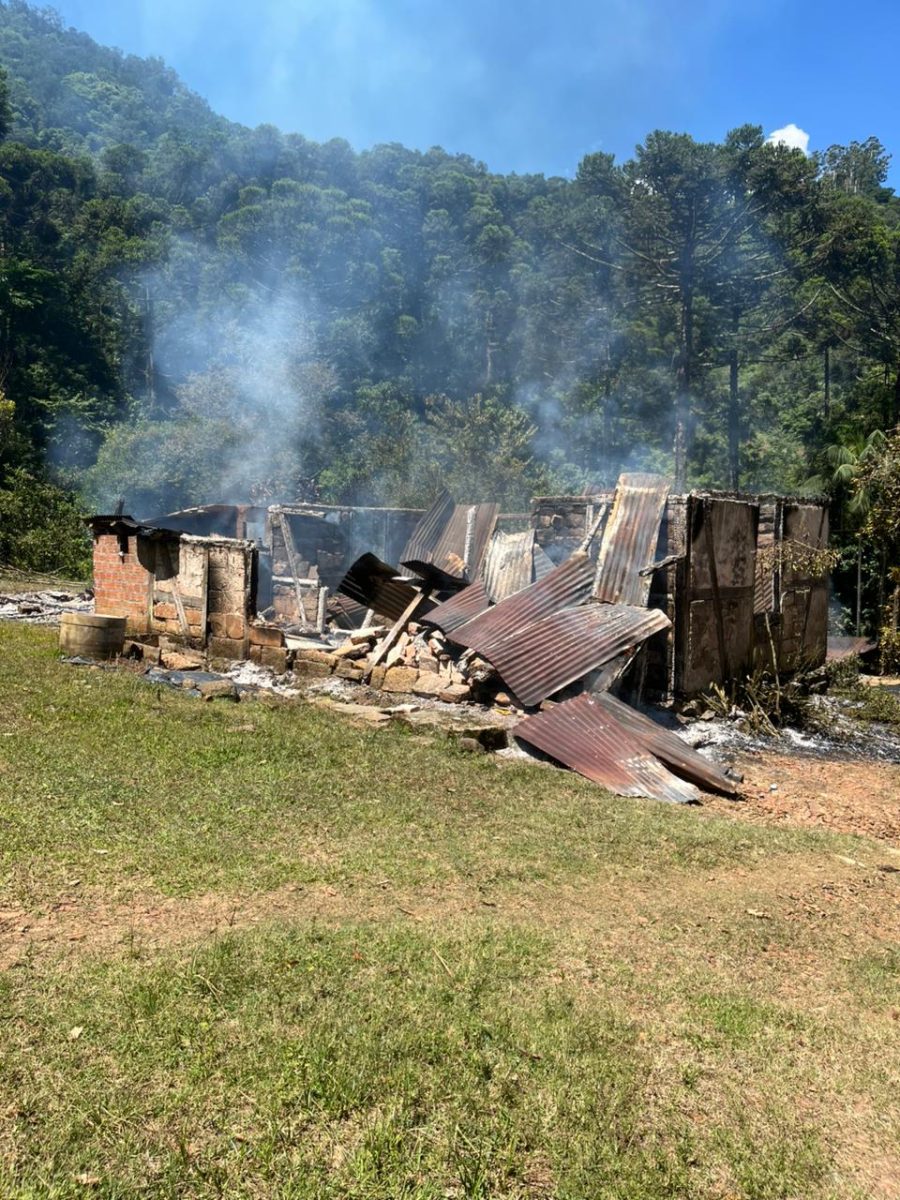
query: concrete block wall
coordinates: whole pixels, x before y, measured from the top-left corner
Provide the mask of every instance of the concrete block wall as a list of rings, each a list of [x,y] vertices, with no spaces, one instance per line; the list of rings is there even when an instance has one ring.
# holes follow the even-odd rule
[[[95,534],[93,541],[93,564],[95,600],[95,610],[98,614],[127,617],[126,631],[132,635],[144,635],[149,632],[151,577],[138,555],[138,538],[135,534],[124,539],[113,533]]]
[[[578,548],[589,530],[593,514],[604,500],[603,496],[579,497],[538,497],[534,499],[531,514],[531,525],[535,532],[535,541],[557,565]]]
[[[151,633],[202,644],[206,630],[206,554],[200,546],[177,537],[153,541],[153,602],[151,616]],[[183,626],[176,596],[176,591],[188,628]]]
[[[254,548],[248,542],[210,543],[204,547],[208,556],[207,585],[209,648],[211,655],[227,658],[240,659],[247,657],[250,619],[254,611]]]
[[[119,534],[99,532],[94,536],[94,579],[96,612],[126,617],[129,635],[167,637],[199,646],[208,644],[211,653],[222,658],[246,658],[251,618],[254,614],[256,550],[250,542],[185,535],[151,539],[134,534],[120,538]]]

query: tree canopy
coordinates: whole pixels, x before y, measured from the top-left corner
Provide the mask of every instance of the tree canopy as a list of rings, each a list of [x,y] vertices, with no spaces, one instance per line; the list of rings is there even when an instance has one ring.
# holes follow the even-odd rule
[[[0,489],[25,476],[77,490],[84,504],[106,507],[120,497],[141,516],[177,503],[318,496],[333,502],[424,504],[448,480],[461,497],[496,493],[511,508],[538,490],[580,490],[632,466],[671,471],[680,484],[794,492],[812,477],[831,482],[827,447],[857,444],[900,420],[900,204],[886,183],[887,153],[874,136],[812,156],[767,141],[754,125],[732,130],[721,143],[699,143],[685,133],[652,131],[627,162],[589,153],[572,179],[497,174],[468,156],[385,144],[357,152],[341,139],[322,144],[265,125],[251,130],[216,115],[160,61],[124,55],[65,27],[53,11],[5,0],[0,15]]]

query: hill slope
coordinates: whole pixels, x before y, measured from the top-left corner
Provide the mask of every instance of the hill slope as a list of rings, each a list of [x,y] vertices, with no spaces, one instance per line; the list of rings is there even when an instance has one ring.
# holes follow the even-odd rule
[[[252,130],[220,118],[162,62],[122,55],[18,0],[0,3],[0,63],[9,77],[9,130],[0,150],[0,434],[0,558],[20,552],[13,534],[44,501],[22,501],[22,473],[50,472],[97,506],[123,495],[137,512],[214,499],[322,496],[339,502],[422,503],[443,483],[466,497],[519,506],[534,492],[608,481],[626,466],[673,470],[684,483],[793,491],[824,464],[823,446],[850,443],[900,419],[900,205],[884,186],[886,155],[875,139],[831,149],[819,160],[765,142],[760,129],[743,126],[717,145],[658,130],[621,166],[601,153],[585,157],[574,180],[496,175],[470,157],[385,144],[357,154],[341,139],[319,144],[265,125]]]

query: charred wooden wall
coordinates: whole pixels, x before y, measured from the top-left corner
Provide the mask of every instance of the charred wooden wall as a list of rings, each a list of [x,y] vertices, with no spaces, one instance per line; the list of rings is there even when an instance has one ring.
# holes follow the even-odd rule
[[[820,552],[828,546],[828,509],[820,503],[780,497],[710,493],[669,497],[661,526],[656,561],[671,559],[670,565],[653,572],[649,604],[665,610],[672,623],[672,631],[649,640],[640,665],[640,685],[647,696],[692,696],[772,662],[772,645],[779,672],[824,663],[827,635],[827,575],[822,573]],[[580,544],[607,496],[600,494],[584,497],[538,497],[530,514],[537,541],[555,562],[562,562]]]

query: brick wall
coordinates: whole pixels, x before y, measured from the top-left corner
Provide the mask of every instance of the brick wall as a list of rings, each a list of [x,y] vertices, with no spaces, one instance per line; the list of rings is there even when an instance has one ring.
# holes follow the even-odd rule
[[[204,611],[206,606],[206,549],[202,545],[184,538],[154,541],[154,574],[152,620],[152,633],[203,645],[206,634]],[[180,613],[176,598],[176,588],[181,605]],[[182,611],[187,625],[186,630],[181,619]]]
[[[149,631],[149,613],[151,577],[138,557],[138,540],[136,534],[122,540],[114,533],[95,535],[93,549],[93,570],[96,613],[127,618],[127,632],[134,635],[145,634]]]

